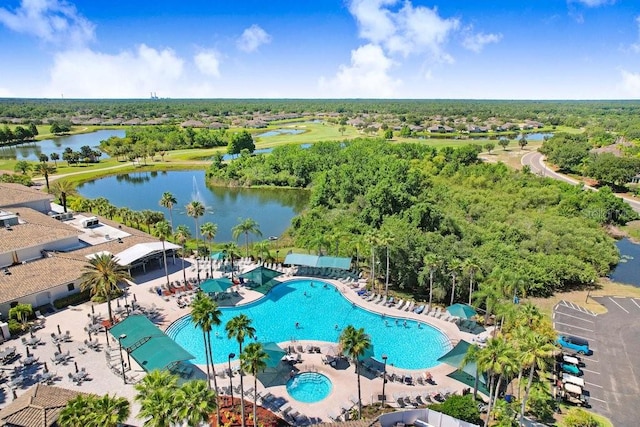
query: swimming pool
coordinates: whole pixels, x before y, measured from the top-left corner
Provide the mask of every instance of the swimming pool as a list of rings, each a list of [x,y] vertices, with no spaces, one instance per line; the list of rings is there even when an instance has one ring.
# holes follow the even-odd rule
[[[304,279],[288,281],[276,286],[264,297],[253,303],[238,307],[222,308],[221,324],[212,330],[212,346],[215,363],[226,362],[229,353],[238,353],[237,341],[227,339],[224,328],[227,321],[241,313],[247,315],[252,321],[259,342],[280,342],[293,340],[314,340],[337,343],[344,326],[363,327],[371,339],[373,346],[373,357],[378,360],[386,353],[389,365],[407,369],[420,369],[432,367],[438,364],[437,359],[451,349],[450,341],[441,331],[424,323],[413,320],[406,320],[388,316],[384,318],[379,314],[365,310],[350,302],[333,286],[317,280]],[[205,364],[205,357],[202,331],[194,326],[189,315],[185,316],[171,325],[165,333],[176,342],[195,356],[194,363]],[[398,317],[405,312],[399,311]]]
[[[288,394],[295,400],[306,403],[313,403],[318,402],[326,398],[330,393],[332,389],[332,381],[327,377],[325,375],[313,372],[304,372],[294,376],[287,382],[286,389]]]

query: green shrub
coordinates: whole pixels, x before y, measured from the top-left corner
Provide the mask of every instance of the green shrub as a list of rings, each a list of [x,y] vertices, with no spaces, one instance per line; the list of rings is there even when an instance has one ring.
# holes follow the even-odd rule
[[[578,408],[573,408],[569,410],[562,423],[563,427],[605,427],[595,416],[588,412],[582,409]]]
[[[479,411],[472,395],[470,394],[465,396],[453,395],[447,398],[443,403],[439,404],[430,405],[429,408],[461,420],[476,424],[480,424],[482,422]]]
[[[12,318],[8,320],[8,325],[9,331],[12,336],[21,334],[23,332],[22,325],[18,320]]]
[[[53,305],[58,309],[64,308],[70,305],[77,305],[86,302],[90,300],[90,290],[86,290],[60,298],[54,301]]]

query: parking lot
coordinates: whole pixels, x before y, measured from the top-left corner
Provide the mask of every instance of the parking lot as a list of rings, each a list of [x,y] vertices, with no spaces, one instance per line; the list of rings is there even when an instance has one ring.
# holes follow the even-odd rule
[[[584,373],[585,389],[588,393],[591,409],[611,419],[615,426],[626,426],[637,425],[640,418],[640,405],[637,404],[640,391],[639,377],[640,373],[640,340],[636,337],[640,327],[640,299],[608,297],[597,297],[593,299],[607,308],[608,313],[598,315],[574,303],[562,301],[555,306],[553,316],[554,327],[559,334],[569,334],[588,340],[593,354],[582,358],[586,365],[582,369]]]

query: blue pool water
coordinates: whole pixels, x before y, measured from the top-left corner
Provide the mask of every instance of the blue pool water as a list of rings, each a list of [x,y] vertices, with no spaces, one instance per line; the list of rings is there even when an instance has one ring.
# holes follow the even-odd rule
[[[332,384],[328,377],[321,374],[312,372],[304,372],[294,376],[287,383],[286,388],[289,395],[295,400],[306,403],[313,403],[318,402],[326,398],[332,390]]]
[[[437,359],[451,349],[451,344],[442,332],[424,323],[413,320],[406,320],[388,316],[384,318],[379,314],[365,310],[351,303],[333,286],[317,280],[305,280],[288,281],[274,287],[266,296],[255,302],[241,307],[222,308],[221,324],[212,330],[212,346],[215,363],[226,362],[229,353],[238,353],[238,342],[226,338],[225,325],[234,315],[245,314],[251,319],[258,341],[283,343],[292,340],[314,340],[337,343],[344,326],[351,325],[357,328],[363,327],[373,343],[373,357],[380,361],[382,353],[388,356],[387,364],[406,369],[420,369],[432,367],[438,364]],[[194,326],[189,315],[173,323],[166,331],[167,335],[195,356],[194,363],[205,364],[205,357],[202,331]],[[399,311],[398,317],[404,312]]]

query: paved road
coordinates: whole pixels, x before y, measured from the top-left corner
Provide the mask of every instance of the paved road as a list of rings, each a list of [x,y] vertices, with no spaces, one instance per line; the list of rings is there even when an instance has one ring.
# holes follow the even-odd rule
[[[594,355],[583,357],[584,367],[585,390],[589,392],[592,410],[609,418],[615,426],[630,426],[639,425],[640,407],[637,403],[640,395],[640,342],[636,335],[640,327],[640,298],[597,297],[593,299],[607,308],[608,313],[597,315],[582,307],[569,302],[561,301],[554,309],[554,328],[559,332],[578,336],[589,340]]]
[[[550,169],[544,162],[544,156],[535,150],[524,155],[521,159],[521,164],[530,168],[533,173],[543,176],[566,182],[572,185],[582,185],[587,189],[594,191],[598,191],[596,188],[586,185],[579,181],[562,174],[560,174]],[[640,213],[640,202],[629,198],[617,195],[631,206],[633,210]]]

